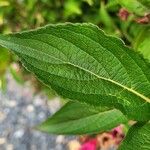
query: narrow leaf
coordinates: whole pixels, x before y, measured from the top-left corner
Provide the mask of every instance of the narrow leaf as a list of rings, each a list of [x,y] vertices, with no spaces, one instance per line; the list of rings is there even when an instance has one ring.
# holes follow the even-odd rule
[[[66,98],[87,103],[92,105],[114,107],[120,110],[131,119],[140,121],[149,120],[150,116],[150,65],[145,62],[143,58],[133,51],[124,45],[122,41],[117,38],[110,36],[108,36],[96,26],[89,24],[69,24],[49,25],[43,28],[38,28],[40,29],[25,32],[0,36],[0,44],[3,46],[13,50],[21,59],[25,67],[32,72],[34,72],[39,79],[47,85],[49,85],[61,95]]]
[[[150,123],[145,124],[143,123],[138,123],[136,124],[132,127],[131,128],[128,132],[128,133],[125,139],[121,145],[120,149],[118,150],[150,150]]]
[[[91,134],[100,132],[107,131],[113,128],[122,123],[128,122],[127,121],[127,120],[123,114],[118,110],[114,109],[109,110],[108,108],[97,108],[89,106],[86,104],[82,104],[78,102],[69,102],[64,106],[55,114],[50,118],[37,127],[37,129],[48,133],[63,134]]]

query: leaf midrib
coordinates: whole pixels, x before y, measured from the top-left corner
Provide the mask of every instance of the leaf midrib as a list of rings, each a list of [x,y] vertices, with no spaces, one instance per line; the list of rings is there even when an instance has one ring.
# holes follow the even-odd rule
[[[81,33],[78,33],[71,30],[65,29],[59,29],[61,30],[65,30],[71,32],[75,34],[84,36],[93,41],[94,42],[95,42],[101,46],[106,50],[108,50],[104,47],[99,43],[94,40],[88,36]],[[134,62],[142,72],[145,76],[147,80],[147,77],[141,68],[133,59],[126,51],[124,51],[128,56],[128,57],[132,58],[130,59],[134,61]],[[113,43],[110,39],[109,43],[110,41],[112,44],[116,44],[114,45],[122,49],[122,47],[121,47],[114,42]],[[112,37],[114,36],[109,36],[105,34],[102,30],[98,29],[98,30],[102,31],[104,35],[108,38],[108,37]],[[120,63],[120,60],[112,53],[111,53],[115,58],[119,60]],[[93,29],[87,28],[90,30],[96,33]],[[45,33],[44,32],[44,34],[45,34]],[[116,38],[116,37],[115,36],[115,38]],[[62,37],[62,39],[63,39],[63,38]],[[118,39],[119,41],[119,38]],[[68,40],[67,39],[67,41],[68,41]],[[121,43],[121,40],[120,41]],[[123,43],[122,42],[122,44],[123,44]],[[125,44],[124,45],[125,47]],[[110,51],[108,51],[108,52],[109,52]]]
[[[124,89],[125,89],[130,92],[141,98],[147,102],[150,103],[150,99],[147,97],[130,88],[128,88],[128,87],[121,84],[111,79],[100,76],[91,71],[84,68],[75,64],[68,62],[62,61],[62,60],[58,58],[53,56],[53,58],[62,62],[65,64],[68,64],[78,68],[93,75],[98,78],[103,80],[108,81],[123,88]],[[10,41],[0,39],[0,41],[1,45],[2,45],[7,48],[7,43],[8,43],[20,46],[20,44],[16,44],[15,42],[15,44]],[[22,47],[30,48],[29,46],[24,46]],[[37,51],[37,50],[32,48],[33,50]],[[44,54],[48,55],[49,54],[44,53]],[[6,47],[5,45],[6,42]],[[50,56],[51,58],[51,55],[49,55]],[[44,52],[40,52],[42,53]]]

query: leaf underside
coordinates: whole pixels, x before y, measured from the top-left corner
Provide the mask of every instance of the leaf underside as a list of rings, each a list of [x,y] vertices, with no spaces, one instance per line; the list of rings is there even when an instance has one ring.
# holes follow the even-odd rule
[[[133,51],[124,45],[122,41],[114,37],[105,35],[98,27],[91,24],[73,24],[69,23],[67,24],[49,25],[43,28],[38,28],[40,29],[25,32],[0,36],[0,45],[1,45],[10,49],[18,55],[26,68],[32,72],[43,82],[47,85],[49,85],[61,95],[66,98],[98,106],[104,106],[113,107],[122,111],[130,119],[142,121],[149,120],[150,116],[150,65],[145,62],[143,58]]]
[[[122,123],[126,123],[128,121],[127,120],[123,114],[118,110],[114,109],[102,108],[97,108],[89,106],[86,104],[82,104],[78,102],[69,102],[64,106],[50,118],[38,126],[36,128],[47,133],[62,134],[74,134],[72,135],[79,134],[89,134],[98,133],[110,130],[111,129]]]

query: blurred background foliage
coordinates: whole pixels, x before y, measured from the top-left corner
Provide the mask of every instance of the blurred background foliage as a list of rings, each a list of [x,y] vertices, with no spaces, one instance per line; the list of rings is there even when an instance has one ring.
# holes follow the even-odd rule
[[[33,29],[50,23],[75,22],[90,22],[96,24],[108,34],[122,38],[125,43],[130,46],[144,55],[144,57],[150,60],[150,0],[0,0],[0,33],[3,34],[25,30],[29,29]],[[6,72],[9,71],[17,82],[21,84],[25,81],[29,80],[33,83],[36,90],[35,91],[43,90],[50,96],[56,95],[54,91],[49,89],[42,84],[37,81],[30,73],[21,67],[21,65],[17,57],[8,51],[4,48],[0,47],[0,88],[5,89],[7,86],[6,76]]]

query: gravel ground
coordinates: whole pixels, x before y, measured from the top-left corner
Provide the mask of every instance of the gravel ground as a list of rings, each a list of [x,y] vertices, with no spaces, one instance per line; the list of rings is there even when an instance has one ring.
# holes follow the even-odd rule
[[[41,94],[37,95],[34,95],[30,83],[26,83],[22,86],[18,84],[14,81],[10,75],[7,76],[8,80],[7,89],[5,94],[0,91],[0,150],[64,150],[68,149],[66,148],[67,142],[73,137],[58,136],[52,135],[48,135],[32,129],[33,126],[41,122],[46,118],[51,115],[60,108],[60,103],[59,98],[54,98],[53,100],[47,101],[47,98]]]

